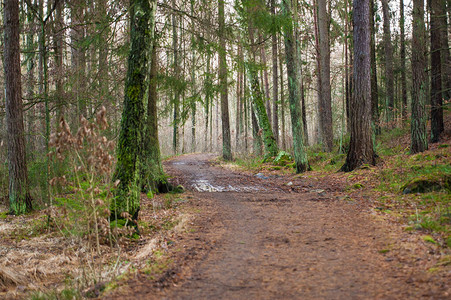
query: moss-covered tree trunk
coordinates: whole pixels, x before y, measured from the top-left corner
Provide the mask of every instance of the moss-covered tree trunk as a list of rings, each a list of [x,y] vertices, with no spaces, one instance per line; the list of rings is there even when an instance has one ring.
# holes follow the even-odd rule
[[[157,52],[154,46],[151,58],[151,62],[147,102],[147,116],[145,132],[145,137],[143,143],[144,148],[143,149],[142,160],[144,164],[143,167],[143,178],[142,185],[147,189],[149,189],[153,192],[158,192],[158,188],[166,184],[166,178],[162,168],[158,132],[158,128],[157,103],[158,99],[157,86],[157,73],[158,67]]]
[[[113,181],[119,180],[119,184],[115,192],[115,199],[111,206],[112,216],[115,218],[122,217],[124,212],[136,217],[139,210],[139,206],[141,183],[141,171],[143,144],[142,143],[145,125],[145,97],[148,87],[149,57],[149,53],[152,49],[152,40],[154,27],[156,6],[156,0],[132,0],[130,4],[130,41],[131,45],[128,60],[128,67],[125,84],[124,101],[120,132],[118,141],[117,156],[117,163]]]
[[[426,52],[424,14],[424,0],[413,0],[412,23],[412,48],[417,50],[412,52],[412,99],[411,108],[412,112],[411,123],[411,147],[410,151],[412,154],[424,151],[428,149],[427,132],[426,130],[427,116],[425,108],[427,87],[426,89]]]
[[[258,124],[261,130],[265,153],[265,158],[276,156],[278,151],[277,144],[273,134],[271,124],[269,120],[267,112],[266,112],[264,96],[260,87],[257,68],[255,62],[255,55],[258,51],[254,44],[254,30],[249,23],[248,31],[249,29],[249,41],[251,46],[248,49],[248,53],[246,57],[246,68],[253,106],[256,116],[258,120]],[[249,57],[252,57],[252,62],[248,61]]]
[[[294,60],[295,54],[293,27],[292,23],[287,22],[284,27],[285,50],[287,67],[289,98],[290,110],[292,126],[293,144],[296,168],[296,172],[299,173],[309,170],[308,160],[304,142],[304,138],[302,114],[299,98],[297,83],[297,71],[296,64]],[[283,0],[282,3],[283,14],[291,20],[291,0]]]

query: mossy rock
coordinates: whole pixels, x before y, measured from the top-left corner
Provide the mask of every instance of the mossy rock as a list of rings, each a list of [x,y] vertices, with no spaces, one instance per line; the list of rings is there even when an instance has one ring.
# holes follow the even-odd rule
[[[426,193],[436,191],[440,191],[444,190],[450,192],[451,192],[451,174],[436,174],[432,175],[423,175],[419,177],[413,179],[401,187],[403,194],[416,193]]]
[[[290,154],[284,151],[280,151],[277,156],[278,157],[274,158],[273,163],[280,166],[285,166],[291,163],[292,163],[293,158],[292,157]]]

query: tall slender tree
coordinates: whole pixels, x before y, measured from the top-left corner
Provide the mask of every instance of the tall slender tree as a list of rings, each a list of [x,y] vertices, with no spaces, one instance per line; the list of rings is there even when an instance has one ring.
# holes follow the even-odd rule
[[[399,22],[400,32],[400,61],[401,83],[401,92],[402,114],[402,119],[405,120],[407,119],[407,90],[406,67],[405,63],[406,59],[406,55],[405,32],[405,27],[404,4],[404,0],[400,0],[400,18]]]
[[[379,104],[378,91],[377,76],[376,57],[375,34],[375,2],[374,0],[370,0],[370,18],[371,40],[370,50],[371,52],[371,91],[372,113],[372,118],[373,126],[376,132],[376,134],[380,132],[379,117]]]
[[[412,154],[424,151],[428,149],[427,132],[426,130],[427,116],[425,109],[427,89],[426,74],[426,46],[425,36],[426,38],[424,19],[424,0],[413,0],[412,23],[412,49],[416,49],[412,53],[412,97],[411,108],[412,112],[411,125],[411,148],[410,150]]]
[[[390,17],[389,0],[381,0],[383,13],[384,44],[385,58],[384,62],[385,64],[385,83],[386,105],[386,120],[388,124],[394,121],[394,84],[393,61],[393,47],[391,39]]]
[[[354,70],[353,74],[354,82],[354,91],[350,106],[351,134],[350,144],[345,163],[340,170],[345,171],[351,171],[364,164],[375,165],[375,153],[373,147],[371,124],[371,89],[370,46],[369,9],[369,0],[354,0],[353,5],[353,21],[354,29],[353,33],[354,55]]]
[[[222,134],[223,149],[222,150],[224,160],[232,160],[231,138],[229,117],[228,98],[227,70],[227,66],[226,55],[227,55],[225,31],[225,17],[224,0],[218,0],[218,10],[219,36],[220,40],[219,57],[219,73],[221,105]]]
[[[294,60],[295,54],[294,36],[292,18],[292,13],[291,9],[292,5],[292,0],[282,0],[283,15],[290,21],[285,24],[283,30],[285,42],[285,50],[287,70],[290,109],[292,126],[293,144],[296,168],[296,172],[299,173],[309,170],[308,160],[304,142],[304,137],[302,117],[302,113],[300,103],[300,98],[298,93],[297,80],[296,81],[298,71]]]
[[[331,106],[331,95],[330,72],[330,52],[329,29],[330,18],[327,11],[327,0],[318,0],[318,28],[320,65],[319,67],[321,80],[320,80],[318,105],[319,115],[319,123],[321,132],[321,136],[323,145],[327,151],[332,151],[333,145],[332,111]]]
[[[273,79],[272,77],[273,89],[273,97],[272,101],[273,105],[273,110],[272,108],[273,114],[272,121],[273,133],[277,144],[279,144],[279,129],[278,106],[278,58],[277,35],[274,31],[271,36],[272,46],[272,71]],[[271,13],[274,17],[276,14],[275,7],[276,9],[275,0],[271,0],[270,3]]]
[[[440,37],[441,35],[440,21],[441,15],[441,0],[428,0],[428,2],[430,13],[430,24],[431,56],[431,85],[430,89],[431,107],[431,143],[439,142],[440,136],[444,129],[443,110],[442,87],[442,73],[441,50],[442,45]]]
[[[18,0],[4,0],[4,14],[3,18],[4,26],[4,58],[6,121],[8,138],[7,141],[8,159],[9,175],[9,203],[10,213],[17,215],[24,213],[32,208],[32,204],[30,195],[27,168],[24,132],[22,95],[21,79],[19,23],[19,4]]]

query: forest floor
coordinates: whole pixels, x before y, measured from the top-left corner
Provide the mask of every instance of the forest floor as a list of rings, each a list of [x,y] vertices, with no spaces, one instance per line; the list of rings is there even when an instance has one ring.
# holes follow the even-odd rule
[[[451,172],[451,115],[447,114],[442,143],[430,145],[430,150],[414,155],[409,154],[409,128],[385,130],[378,138],[376,148],[379,158],[377,166],[365,166],[349,173],[337,172],[346,157],[338,151],[326,154],[314,146],[309,149],[309,160],[314,170],[296,176],[289,159],[284,164],[262,163],[261,157],[238,158],[232,163],[223,162],[213,154],[191,154],[170,158],[163,163],[174,185],[183,185],[187,191],[181,194],[141,195],[141,207],[138,223],[140,236],[122,233],[112,246],[105,235],[101,236],[100,246],[96,247],[92,227],[91,210],[69,189],[58,197],[62,203],[17,217],[8,215],[6,205],[0,205],[0,299],[76,299],[93,298],[116,299],[404,299],[449,299],[451,294],[451,202],[449,181]],[[419,180],[435,180],[441,188],[419,193],[404,193],[406,184]]]
[[[451,292],[451,274],[449,249],[440,245],[432,237],[425,239],[422,233],[405,230],[396,222],[374,209],[374,200],[364,193],[354,192],[351,197],[346,189],[348,176],[342,173],[333,176],[297,175],[274,172],[255,173],[239,169],[234,165],[220,164],[212,154],[191,154],[173,158],[165,163],[165,169],[173,178],[174,184],[181,184],[189,190],[182,196],[186,201],[181,207],[190,220],[184,230],[172,235],[163,254],[155,255],[150,268],[145,272],[138,271],[124,281],[111,293],[104,294],[105,299],[352,299],[407,299],[420,298],[449,299]]]

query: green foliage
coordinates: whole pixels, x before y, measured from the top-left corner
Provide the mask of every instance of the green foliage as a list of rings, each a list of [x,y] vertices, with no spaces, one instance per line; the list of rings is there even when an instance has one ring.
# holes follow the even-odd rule
[[[259,156],[251,155],[243,157],[237,157],[235,160],[235,164],[242,167],[247,170],[256,171],[261,170],[263,163],[263,158]]]
[[[288,153],[284,151],[280,151],[276,157],[273,161],[276,165],[285,166],[292,162],[293,159],[291,155]]]
[[[29,297],[30,300],[73,300],[84,299],[84,298],[81,293],[77,290],[73,288],[66,288],[61,291],[53,290],[54,291],[44,292],[39,291],[32,294]]]
[[[436,244],[437,244],[437,243],[433,237],[429,235],[426,235],[422,237],[424,241],[429,243]]]

